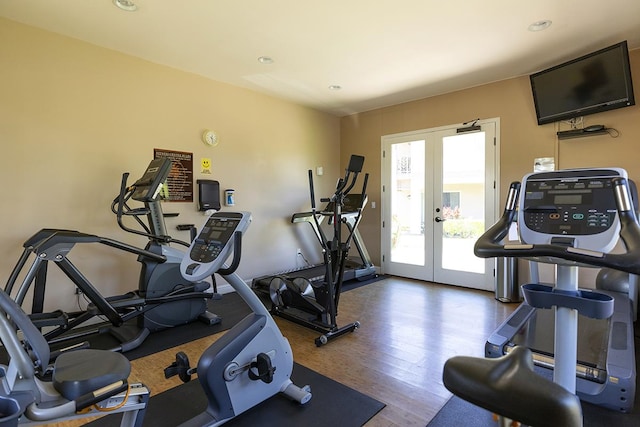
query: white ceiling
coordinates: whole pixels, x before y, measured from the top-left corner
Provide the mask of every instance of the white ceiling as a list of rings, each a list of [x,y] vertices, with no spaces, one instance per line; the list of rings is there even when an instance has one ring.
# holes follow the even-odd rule
[[[322,0],[134,0],[138,7],[137,12],[126,12],[116,8],[111,0],[0,0],[0,16],[223,82],[273,95],[340,116],[436,95],[531,73],[623,40],[628,40],[630,49],[640,48],[640,0]],[[529,32],[526,27],[539,20],[552,20],[552,25],[542,32]],[[261,64],[256,59],[261,56],[273,57],[273,64]],[[342,90],[329,90],[329,85],[340,85]]]

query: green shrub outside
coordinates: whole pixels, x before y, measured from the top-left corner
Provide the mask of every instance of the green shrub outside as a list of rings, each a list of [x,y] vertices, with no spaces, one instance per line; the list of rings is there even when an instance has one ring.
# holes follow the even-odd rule
[[[447,219],[443,225],[443,232],[445,237],[450,238],[472,238],[479,237],[484,231],[483,222],[479,220],[459,219]]]

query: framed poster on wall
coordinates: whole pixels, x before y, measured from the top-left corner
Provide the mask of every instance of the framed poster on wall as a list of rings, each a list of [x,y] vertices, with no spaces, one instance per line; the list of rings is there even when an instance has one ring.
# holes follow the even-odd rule
[[[193,202],[193,153],[169,150],[155,148],[154,151],[154,159],[161,158],[169,158],[172,162],[172,168],[167,179],[168,196],[166,195],[165,201],[172,202]]]

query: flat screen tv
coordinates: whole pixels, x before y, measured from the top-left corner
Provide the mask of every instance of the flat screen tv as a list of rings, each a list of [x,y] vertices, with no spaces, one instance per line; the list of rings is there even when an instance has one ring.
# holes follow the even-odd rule
[[[534,74],[530,75],[531,85],[538,123],[540,125],[634,105],[635,103],[629,61],[627,42],[625,41],[564,63]]]

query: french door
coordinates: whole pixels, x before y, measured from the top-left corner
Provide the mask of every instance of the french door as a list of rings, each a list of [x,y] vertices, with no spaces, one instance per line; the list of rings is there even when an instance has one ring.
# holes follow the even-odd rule
[[[476,122],[472,127],[448,127],[382,136],[382,220],[382,268],[384,273],[423,280],[487,290],[494,290],[494,260],[477,258],[472,251],[476,239],[496,221],[498,129],[499,119]]]

